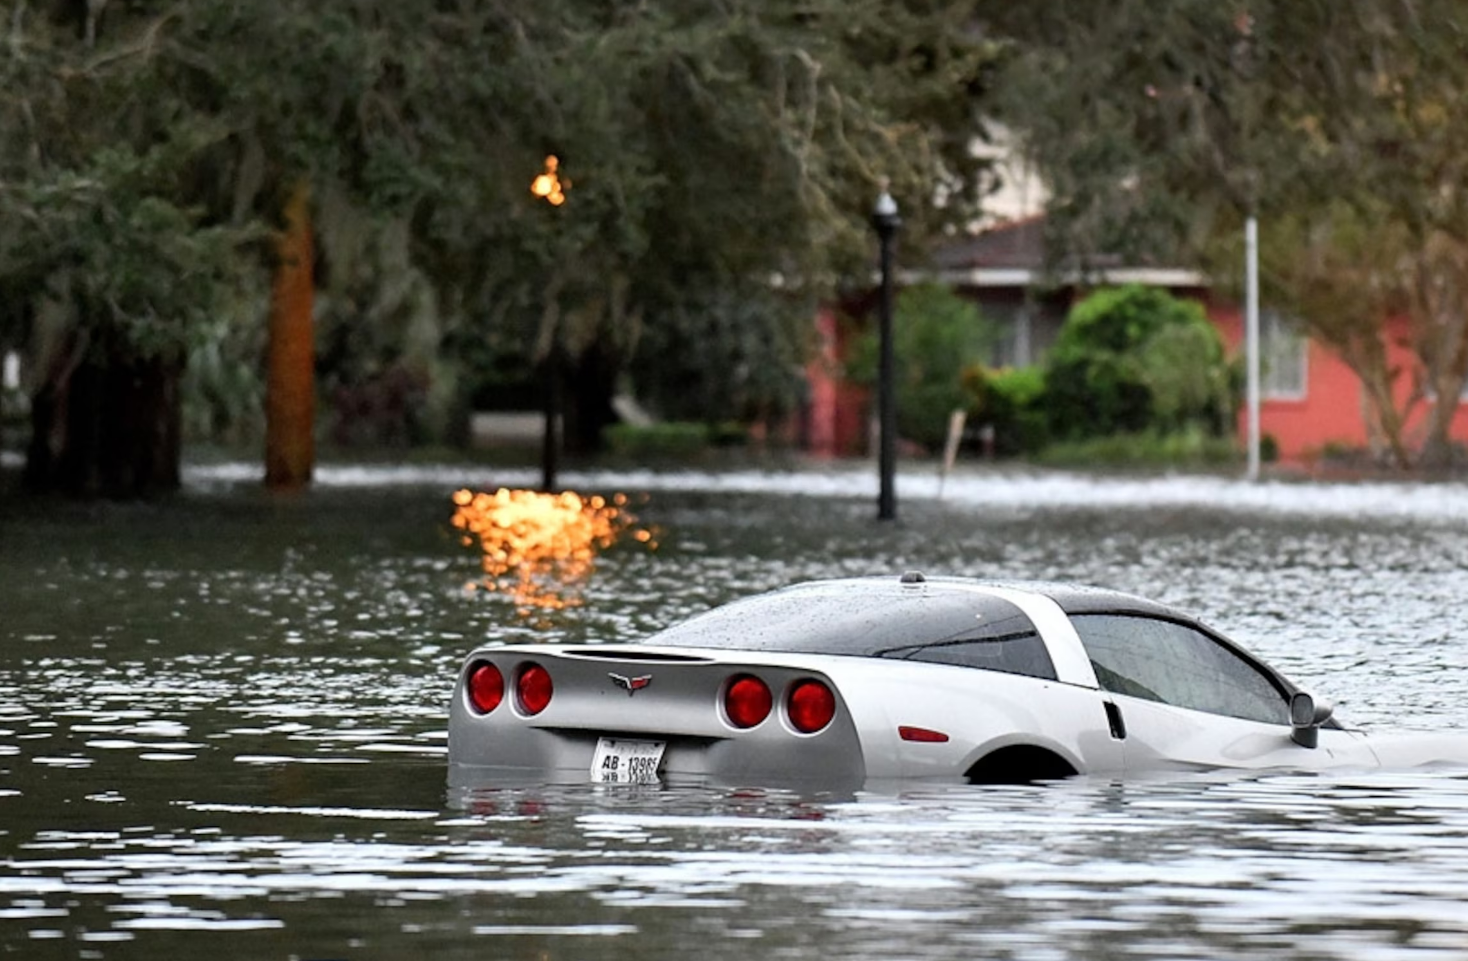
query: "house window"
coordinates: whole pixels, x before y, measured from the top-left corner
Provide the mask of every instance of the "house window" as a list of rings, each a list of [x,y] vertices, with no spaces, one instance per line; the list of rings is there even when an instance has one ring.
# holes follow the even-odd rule
[[[1262,397],[1272,399],[1302,400],[1307,395],[1307,353],[1308,341],[1297,322],[1272,310],[1264,310],[1260,314],[1261,387]]]
[[[1423,379],[1423,390],[1425,398],[1430,402],[1435,403],[1438,395],[1436,390],[1432,382],[1425,377]],[[1465,381],[1458,398],[1459,405],[1468,404],[1468,381]]]

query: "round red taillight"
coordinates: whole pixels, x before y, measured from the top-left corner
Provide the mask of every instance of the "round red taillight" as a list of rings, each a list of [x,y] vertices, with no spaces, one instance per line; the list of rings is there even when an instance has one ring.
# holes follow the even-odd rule
[[[773,698],[770,689],[762,680],[750,675],[742,675],[735,678],[729,683],[724,700],[725,712],[730,722],[737,728],[751,728],[762,722],[769,714],[773,705]]]
[[[519,706],[523,712],[529,715],[536,715],[543,711],[551,701],[553,686],[550,674],[544,667],[532,663],[520,668],[517,679],[517,691]]]
[[[504,692],[504,679],[499,669],[493,664],[486,662],[479,662],[470,668],[466,683],[470,704],[481,714],[487,714],[495,710],[502,701]]]
[[[803,734],[815,733],[826,727],[834,717],[836,704],[833,692],[823,682],[808,679],[798,683],[791,689],[787,704],[787,713],[792,726]]]

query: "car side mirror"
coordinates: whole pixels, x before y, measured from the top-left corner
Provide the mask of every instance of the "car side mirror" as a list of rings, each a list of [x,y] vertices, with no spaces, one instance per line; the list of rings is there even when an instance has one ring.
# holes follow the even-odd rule
[[[1333,706],[1327,701],[1318,701],[1310,693],[1301,691],[1294,694],[1290,701],[1290,711],[1293,741],[1300,746],[1313,749],[1317,747],[1320,726],[1332,716]]]

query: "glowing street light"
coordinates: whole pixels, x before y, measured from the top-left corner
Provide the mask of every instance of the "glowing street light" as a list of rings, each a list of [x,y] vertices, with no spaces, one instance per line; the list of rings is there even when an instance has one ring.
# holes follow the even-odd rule
[[[558,174],[559,160],[556,155],[548,155],[544,162],[544,171],[535,177],[530,188],[533,195],[545,199],[553,206],[561,206],[566,200],[565,191],[569,190],[571,186],[569,179],[563,181]]]

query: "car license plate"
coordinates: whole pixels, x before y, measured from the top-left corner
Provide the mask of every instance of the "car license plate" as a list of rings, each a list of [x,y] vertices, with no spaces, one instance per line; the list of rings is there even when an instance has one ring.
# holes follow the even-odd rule
[[[593,757],[590,770],[592,781],[602,783],[658,783],[658,770],[665,748],[665,742],[601,737],[598,741]]]

